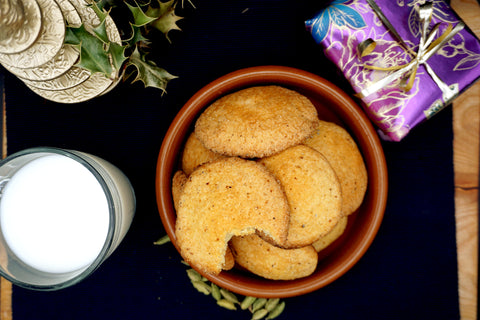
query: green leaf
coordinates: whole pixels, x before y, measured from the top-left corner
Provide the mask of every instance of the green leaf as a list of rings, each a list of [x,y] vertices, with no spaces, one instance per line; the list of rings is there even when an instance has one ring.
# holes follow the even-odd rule
[[[154,18],[149,16],[143,12],[143,11],[137,3],[134,3],[137,5],[133,6],[132,6],[127,3],[126,3],[128,7],[132,13],[134,18],[134,22],[133,25],[139,27],[144,26],[150,23],[156,19]]]
[[[105,50],[105,46],[104,42],[94,35],[88,32],[83,24],[77,28],[69,27],[66,34],[65,43],[79,47],[80,55],[79,61],[76,66],[89,70],[93,73],[100,72],[104,74],[105,76],[110,77],[113,71],[109,56],[109,55]]]
[[[157,29],[163,33],[166,37],[169,42],[170,40],[168,36],[169,31],[174,30],[182,30],[177,26],[176,22],[184,18],[180,17],[175,14],[176,0],[171,0],[164,3],[158,0],[158,8],[154,8],[150,6],[146,12],[146,14],[152,17],[155,17],[155,20],[151,22],[151,26]]]
[[[101,21],[103,22],[109,14],[109,12],[104,10],[102,5],[102,3],[100,8],[94,0],[93,3],[89,5],[93,10],[96,14],[100,20]]]
[[[123,64],[127,59],[125,55],[125,47],[116,43],[112,42],[109,46],[108,53],[110,54],[112,61],[111,61],[115,70],[120,70]]]
[[[188,1],[193,8],[196,8],[192,1],[190,0],[188,0]],[[182,8],[184,8],[184,0],[182,0]]]
[[[109,55],[105,51],[101,51],[97,49],[91,49],[92,46],[85,46],[82,42],[80,53],[80,59],[76,66],[86,69],[94,73],[99,72],[110,78],[114,70],[113,69],[109,59]]]
[[[65,38],[64,40],[65,44],[73,45],[75,46],[79,46],[81,42],[81,40],[78,36],[78,33],[73,30],[78,28],[74,27],[67,27],[66,30]],[[79,26],[82,27],[83,27],[83,25]]]
[[[110,41],[106,30],[105,19],[103,19],[99,25],[93,28],[92,27],[92,32],[103,42],[107,45]]]
[[[104,9],[105,7],[110,5],[109,1],[107,0],[95,0],[95,2],[98,8],[100,9]]]
[[[154,87],[160,89],[165,92],[166,91],[166,87],[169,81],[177,77],[170,74],[165,70],[156,66],[153,62],[145,60],[145,57],[141,55],[137,46],[129,59],[127,66],[132,65],[136,67],[138,73],[136,77],[132,82],[135,82],[139,80],[143,82],[146,87]]]
[[[98,8],[104,10],[102,9],[109,8],[115,8],[119,7],[123,5],[123,3],[118,1],[119,0],[94,0]]]
[[[143,35],[141,31],[141,28],[130,23],[132,29],[131,36],[130,38],[125,40],[125,43],[126,41],[128,47],[134,47],[136,43],[142,42],[147,45],[151,42],[146,38]]]

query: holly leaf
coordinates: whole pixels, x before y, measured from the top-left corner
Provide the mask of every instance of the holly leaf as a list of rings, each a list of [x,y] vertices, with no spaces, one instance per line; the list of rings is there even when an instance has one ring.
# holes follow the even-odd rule
[[[109,44],[108,53],[110,55],[111,59],[111,63],[112,63],[115,70],[120,70],[124,62],[128,59],[125,55],[125,53],[126,47],[113,42]]]
[[[134,21],[133,25],[139,27],[144,26],[154,21],[156,19],[153,17],[151,17],[146,14],[136,2],[136,6],[132,6],[127,3],[126,4],[132,13],[134,20]]]
[[[93,10],[101,21],[103,22],[109,14],[109,11],[104,10],[103,6],[102,4],[98,5],[97,2],[93,1],[92,2],[89,6],[93,9]]]
[[[91,28],[92,32],[104,43],[106,44],[110,43],[106,29],[105,20],[104,18],[99,25],[95,27]]]
[[[149,6],[145,14],[156,19],[150,23],[151,26],[157,29],[163,33],[166,37],[169,42],[171,42],[168,36],[169,31],[174,30],[181,30],[176,23],[176,22],[184,18],[176,15],[175,12],[176,0],[171,0],[165,3],[158,0],[158,8],[156,7]]]
[[[103,9],[108,6],[111,6],[111,4],[109,0],[95,0],[96,4],[98,8]]]
[[[113,71],[112,65],[110,60],[110,56],[106,50],[104,42],[97,37],[86,30],[83,24],[79,27],[68,27],[66,32],[65,43],[76,46],[80,52],[80,58],[76,66],[86,69],[92,72],[92,73],[99,72],[103,73],[106,77],[110,77]]]
[[[115,0],[94,0],[95,3],[98,8],[102,10],[105,10],[105,8],[109,8],[109,13],[112,8],[116,8],[120,6],[122,4]],[[90,0],[89,0],[88,2],[94,2]]]
[[[133,65],[137,70],[137,77],[131,82],[142,81],[146,87],[152,87],[157,88],[165,92],[168,82],[173,79],[177,78],[177,77],[169,73],[164,69],[157,66],[154,62],[150,61],[146,62],[145,56],[141,55],[137,47],[136,47],[129,59],[127,66]]]
[[[81,42],[80,33],[78,30],[78,29],[83,28],[85,31],[83,23],[80,27],[70,27],[70,26],[66,28],[66,32],[64,41],[66,45],[67,44],[75,46],[79,46]]]
[[[135,45],[136,44],[140,42],[144,43],[146,45],[150,44],[150,41],[142,35],[141,28],[130,23],[132,29],[130,38],[125,40],[126,44],[127,42],[128,47],[134,47]]]
[[[193,8],[196,8],[192,1],[190,0],[188,0],[188,1]],[[182,8],[184,8],[184,0],[182,0]]]

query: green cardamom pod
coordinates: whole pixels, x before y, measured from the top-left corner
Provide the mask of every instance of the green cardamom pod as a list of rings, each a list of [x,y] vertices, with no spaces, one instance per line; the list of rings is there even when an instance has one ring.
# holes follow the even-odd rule
[[[188,276],[191,281],[201,281],[202,277],[198,272],[193,269],[190,269],[186,270]]]
[[[268,310],[264,308],[262,309],[260,309],[253,313],[252,318],[250,319],[254,320],[258,320],[263,318],[268,314]]]
[[[154,245],[162,245],[171,241],[168,235],[164,235],[164,236],[160,238],[156,241],[155,240]]]
[[[285,307],[285,303],[284,301],[280,303],[271,311],[266,319],[268,320],[273,319],[279,316],[283,311]]]
[[[248,309],[254,302],[257,298],[255,297],[248,296],[242,301],[241,305],[241,309],[244,310]]]
[[[211,291],[213,298],[217,301],[221,299],[222,297],[219,287],[213,283],[211,283]]]
[[[269,310],[267,311],[272,311],[278,304],[280,301],[280,299],[278,298],[272,298],[267,301],[265,305],[265,309]]]
[[[267,301],[267,299],[263,298],[259,298],[253,303],[252,308],[252,313],[254,313],[258,310],[264,307]]]
[[[223,297],[227,300],[232,302],[233,303],[239,303],[238,299],[235,294],[225,289],[221,288],[220,287],[220,292]]]
[[[209,295],[211,292],[211,286],[202,281],[192,281],[192,284],[197,290],[198,291],[206,295]]]
[[[236,310],[236,307],[234,303],[226,299],[221,299],[217,301],[217,305],[218,305],[227,309],[232,310]]]

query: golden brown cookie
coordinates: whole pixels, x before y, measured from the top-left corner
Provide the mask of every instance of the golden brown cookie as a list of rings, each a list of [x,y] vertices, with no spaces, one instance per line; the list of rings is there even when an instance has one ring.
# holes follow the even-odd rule
[[[178,203],[187,179],[186,175],[183,171],[179,170],[174,174],[172,181],[172,193],[174,206],[177,211],[178,209]],[[228,246],[225,256],[225,262],[222,268],[224,270],[229,270],[233,268],[235,263],[233,255],[229,247]]]
[[[231,270],[235,265],[235,260],[231,249],[230,246],[227,246],[227,248],[225,256],[225,261],[223,267],[222,265],[222,270]]]
[[[318,260],[318,255],[313,246],[308,246],[295,249],[283,249],[272,245],[262,239],[258,236],[253,234],[239,237],[233,237],[231,241],[232,250],[235,257],[236,263],[253,273],[268,279],[277,280],[291,280],[308,276],[313,273],[316,268]]]
[[[178,203],[184,187],[187,180],[187,176],[186,175],[183,171],[179,170],[174,174],[174,175],[172,179],[172,193],[173,203],[176,210],[178,209]]]
[[[316,241],[312,244],[316,251],[319,252],[327,247],[340,237],[344,232],[346,228],[348,221],[348,217],[344,216],[330,232]]]
[[[291,248],[307,246],[326,234],[335,226],[342,216],[341,212],[342,196],[339,182],[337,176],[328,162],[319,152],[305,145],[299,145],[287,149],[275,155],[259,160],[267,169],[273,173],[283,186],[291,210],[289,231],[285,248]]]
[[[316,109],[309,99],[295,91],[278,86],[257,86],[241,90],[223,97],[212,103],[200,116],[195,125],[195,132],[198,138],[206,148],[218,153],[230,156],[237,156],[245,158],[258,158],[271,155],[299,143],[312,134],[318,126],[318,119]]]
[[[182,168],[187,176],[197,167],[202,164],[224,157],[223,156],[208,149],[203,146],[203,145],[193,131],[190,135],[185,144],[182,155]]]
[[[325,156],[338,176],[341,185],[343,198],[343,214],[348,215],[356,211],[362,202],[367,188],[368,180],[368,174],[361,154],[354,140],[346,130],[333,122],[320,121],[319,128],[314,135],[305,141],[305,144],[315,149]]]
[[[286,242],[289,219],[289,208],[282,187],[275,178],[265,167],[253,161],[232,157],[220,159],[203,165],[192,172],[184,186],[178,205],[176,225],[176,236],[181,255],[188,263],[208,273],[218,274],[225,264],[225,254],[228,243],[232,236],[250,234],[259,231],[272,242],[282,245]]]

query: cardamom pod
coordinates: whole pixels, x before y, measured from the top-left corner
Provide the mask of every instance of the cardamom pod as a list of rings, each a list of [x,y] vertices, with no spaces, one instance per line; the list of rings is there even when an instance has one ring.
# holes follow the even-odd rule
[[[250,319],[254,320],[258,320],[263,318],[268,314],[268,310],[264,308],[262,309],[260,309],[253,313],[252,318]]]
[[[219,287],[213,283],[211,283],[211,291],[213,298],[217,301],[221,299],[222,297]]]
[[[162,245],[171,241],[168,235],[164,235],[164,236],[160,238],[156,241],[155,240],[154,245]]]
[[[285,303],[284,301],[280,303],[271,311],[266,319],[266,320],[270,320],[275,318],[279,316],[283,311],[285,307]]]
[[[265,298],[259,298],[253,303],[251,312],[254,313],[258,310],[264,307],[267,301],[267,299]]]
[[[278,298],[272,298],[267,301],[265,305],[265,309],[269,310],[267,311],[272,311],[278,304],[280,301],[280,299]]]
[[[232,302],[233,303],[239,303],[238,299],[235,294],[225,289],[221,288],[220,287],[220,292],[223,297],[227,300]]]
[[[206,295],[209,295],[211,292],[211,286],[202,281],[191,281],[191,282],[195,289],[200,292]]]
[[[201,281],[202,277],[198,272],[193,269],[190,269],[186,270],[188,276],[191,281]]]
[[[226,299],[221,299],[217,301],[217,305],[218,305],[227,309],[232,310],[236,310],[236,307],[234,303],[233,302]]]
[[[257,298],[256,297],[246,296],[242,302],[241,305],[241,309],[244,310],[248,309],[254,302]]]

